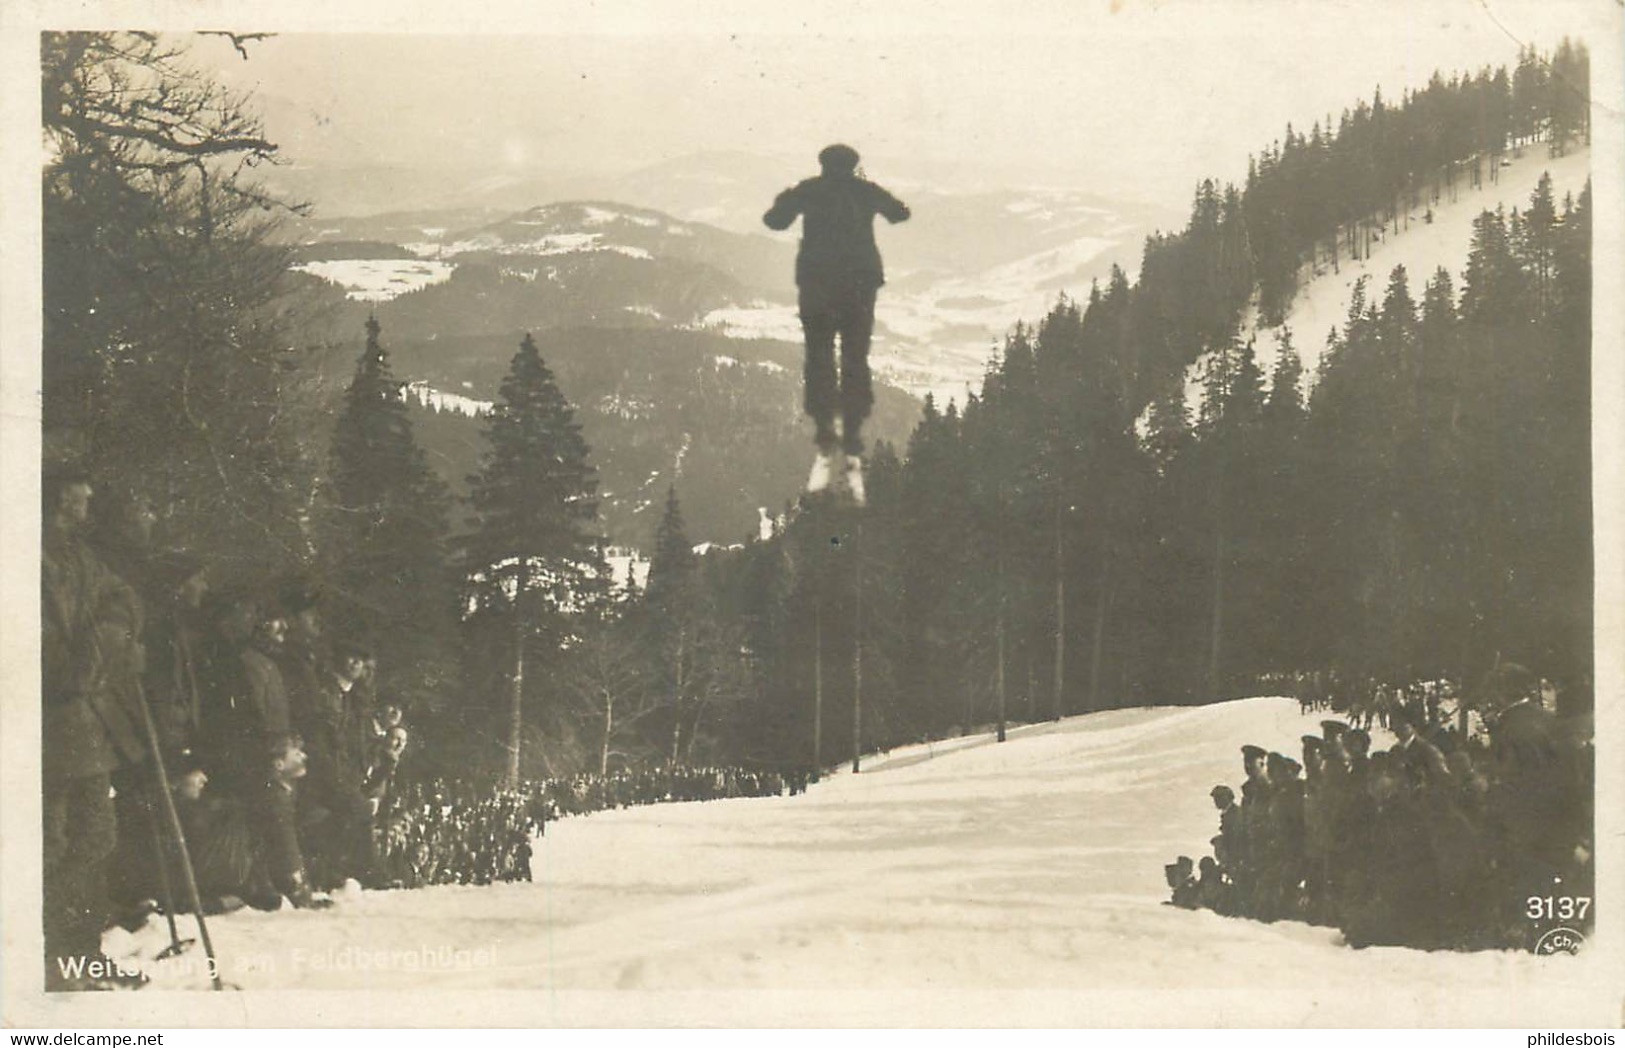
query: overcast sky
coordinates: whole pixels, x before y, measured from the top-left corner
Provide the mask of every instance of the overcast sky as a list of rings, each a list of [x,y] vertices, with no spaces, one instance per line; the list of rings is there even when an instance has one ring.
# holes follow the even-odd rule
[[[455,16],[406,4],[345,13],[346,26],[305,16],[274,24],[284,35],[253,45],[249,62],[216,41],[199,48],[198,59],[261,97],[270,131],[293,163],[447,165],[520,173],[563,169],[621,171],[699,151],[739,151],[806,158],[829,141],[848,141],[864,153],[869,174],[883,180],[890,168],[928,169],[948,178],[992,166],[1008,178],[1148,197],[1186,191],[1202,175],[1240,178],[1248,154],[1279,135],[1289,120],[1302,129],[1382,87],[1389,98],[1425,82],[1432,69],[1458,70],[1514,61],[1521,42],[1550,50],[1566,33],[1611,55],[1620,24],[1617,0],[1252,0],[1108,0],[861,4],[845,0],[802,0],[780,5],[732,0],[552,4],[546,14]],[[288,32],[339,26],[409,33]]]

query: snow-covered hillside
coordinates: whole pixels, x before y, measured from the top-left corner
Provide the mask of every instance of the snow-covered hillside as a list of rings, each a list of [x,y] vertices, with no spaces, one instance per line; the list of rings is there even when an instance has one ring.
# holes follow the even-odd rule
[[[1305,366],[1306,374],[1312,377],[1329,331],[1343,326],[1355,280],[1366,277],[1368,302],[1379,303],[1394,267],[1404,265],[1414,300],[1420,301],[1424,285],[1441,266],[1448,270],[1459,294],[1471,242],[1473,223],[1483,211],[1499,208],[1525,210],[1542,174],[1549,171],[1560,210],[1566,194],[1579,195],[1591,173],[1590,151],[1583,148],[1560,158],[1548,158],[1543,142],[1526,147],[1518,157],[1509,157],[1494,183],[1487,180],[1477,191],[1462,185],[1454,202],[1447,197],[1432,206],[1434,221],[1425,223],[1426,203],[1411,214],[1409,226],[1374,243],[1369,258],[1351,264],[1346,258],[1336,274],[1328,270],[1300,290],[1285,320]],[[1257,354],[1266,374],[1277,357],[1279,330],[1258,331],[1253,321],[1242,335],[1257,333]]]
[[[425,259],[343,259],[311,262],[294,265],[291,269],[312,274],[343,288],[348,298],[358,301],[383,302],[415,290],[449,280],[454,268],[450,263]]]
[[[460,229],[400,215],[390,224],[368,219],[338,219],[306,233],[314,247],[347,241],[377,245],[393,235],[413,258],[323,260],[298,267],[344,286],[350,297],[380,303],[448,278],[471,261],[527,282],[547,282],[573,298],[598,304],[588,311],[591,324],[640,321],[711,330],[733,338],[802,342],[792,278],[797,230],[769,235],[758,222],[772,189],[741,192],[731,175],[671,185],[673,203],[702,201],[720,193],[734,217],[749,213],[740,233],[707,225],[705,207],[690,206],[671,212],[603,201],[550,203]],[[979,387],[991,353],[1018,321],[1037,321],[1063,291],[1080,298],[1117,263],[1133,274],[1144,235],[1178,217],[1135,204],[1113,202],[1076,189],[1036,188],[957,192],[898,184],[914,208],[913,220],[878,234],[891,281],[879,296],[873,363],[883,382],[919,395],[933,391],[943,403]],[[626,267],[592,265],[609,254],[645,264],[634,280]]]
[[[801,796],[642,807],[552,823],[535,851],[533,883],[362,894],[326,912],[239,913],[210,923],[227,978],[243,987],[402,991],[372,1021],[488,1022],[492,1012],[537,1023],[630,1025],[678,1021],[708,1024],[992,1024],[1580,1025],[1617,1022],[1617,986],[1604,995],[1601,946],[1574,956],[1430,953],[1395,948],[1347,949],[1334,930],[1289,922],[1267,925],[1163,906],[1162,864],[1178,854],[1200,855],[1218,820],[1206,794],[1215,782],[1238,783],[1242,743],[1288,748],[1312,725],[1289,698],[1255,698],[1202,707],[1114,711],[1015,729],[1005,745],[983,736],[867,757],[860,774],[837,773]],[[256,1022],[288,1022],[259,996],[231,995]],[[158,968],[159,984],[197,983],[197,976]],[[141,933],[148,952],[164,941],[156,922]]]

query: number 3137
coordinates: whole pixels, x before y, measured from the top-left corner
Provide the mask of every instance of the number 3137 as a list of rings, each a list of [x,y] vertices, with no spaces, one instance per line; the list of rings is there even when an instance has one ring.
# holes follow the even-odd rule
[[[1526,915],[1531,919],[1585,920],[1593,900],[1589,897],[1549,896],[1529,896],[1526,901]]]

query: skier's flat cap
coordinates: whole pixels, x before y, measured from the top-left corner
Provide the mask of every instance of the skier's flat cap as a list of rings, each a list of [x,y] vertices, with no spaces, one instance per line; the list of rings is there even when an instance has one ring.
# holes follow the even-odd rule
[[[1349,725],[1342,721],[1334,719],[1328,719],[1320,722],[1325,741],[1330,741],[1344,734],[1350,730]]]
[[[855,168],[860,158],[856,150],[845,144],[837,143],[825,147],[818,155],[818,161],[823,169],[849,172]]]
[[[1324,744],[1324,740],[1319,736],[1305,734],[1301,739],[1303,750],[1305,754],[1318,754],[1321,750]]]
[[[1246,744],[1241,747],[1241,751],[1245,759],[1251,760],[1266,757],[1268,752],[1261,747],[1250,744]]]

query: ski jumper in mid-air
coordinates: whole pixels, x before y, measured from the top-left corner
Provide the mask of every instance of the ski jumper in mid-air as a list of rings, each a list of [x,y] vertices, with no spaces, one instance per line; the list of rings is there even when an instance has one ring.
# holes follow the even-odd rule
[[[809,493],[826,489],[839,470],[854,501],[863,503],[861,429],[873,403],[869,356],[877,290],[884,282],[882,261],[874,238],[873,219],[878,214],[894,224],[910,217],[909,209],[885,189],[861,177],[857,170],[859,155],[847,145],[832,145],[819,152],[820,173],[780,193],[762,221],[773,230],[787,230],[799,215],[804,223],[795,271],[799,293],[799,313],[805,339],[805,409],[814,421],[818,452],[808,484]],[[841,343],[839,381],[836,373],[834,347],[837,334]],[[841,418],[841,430],[835,429],[837,411]]]

